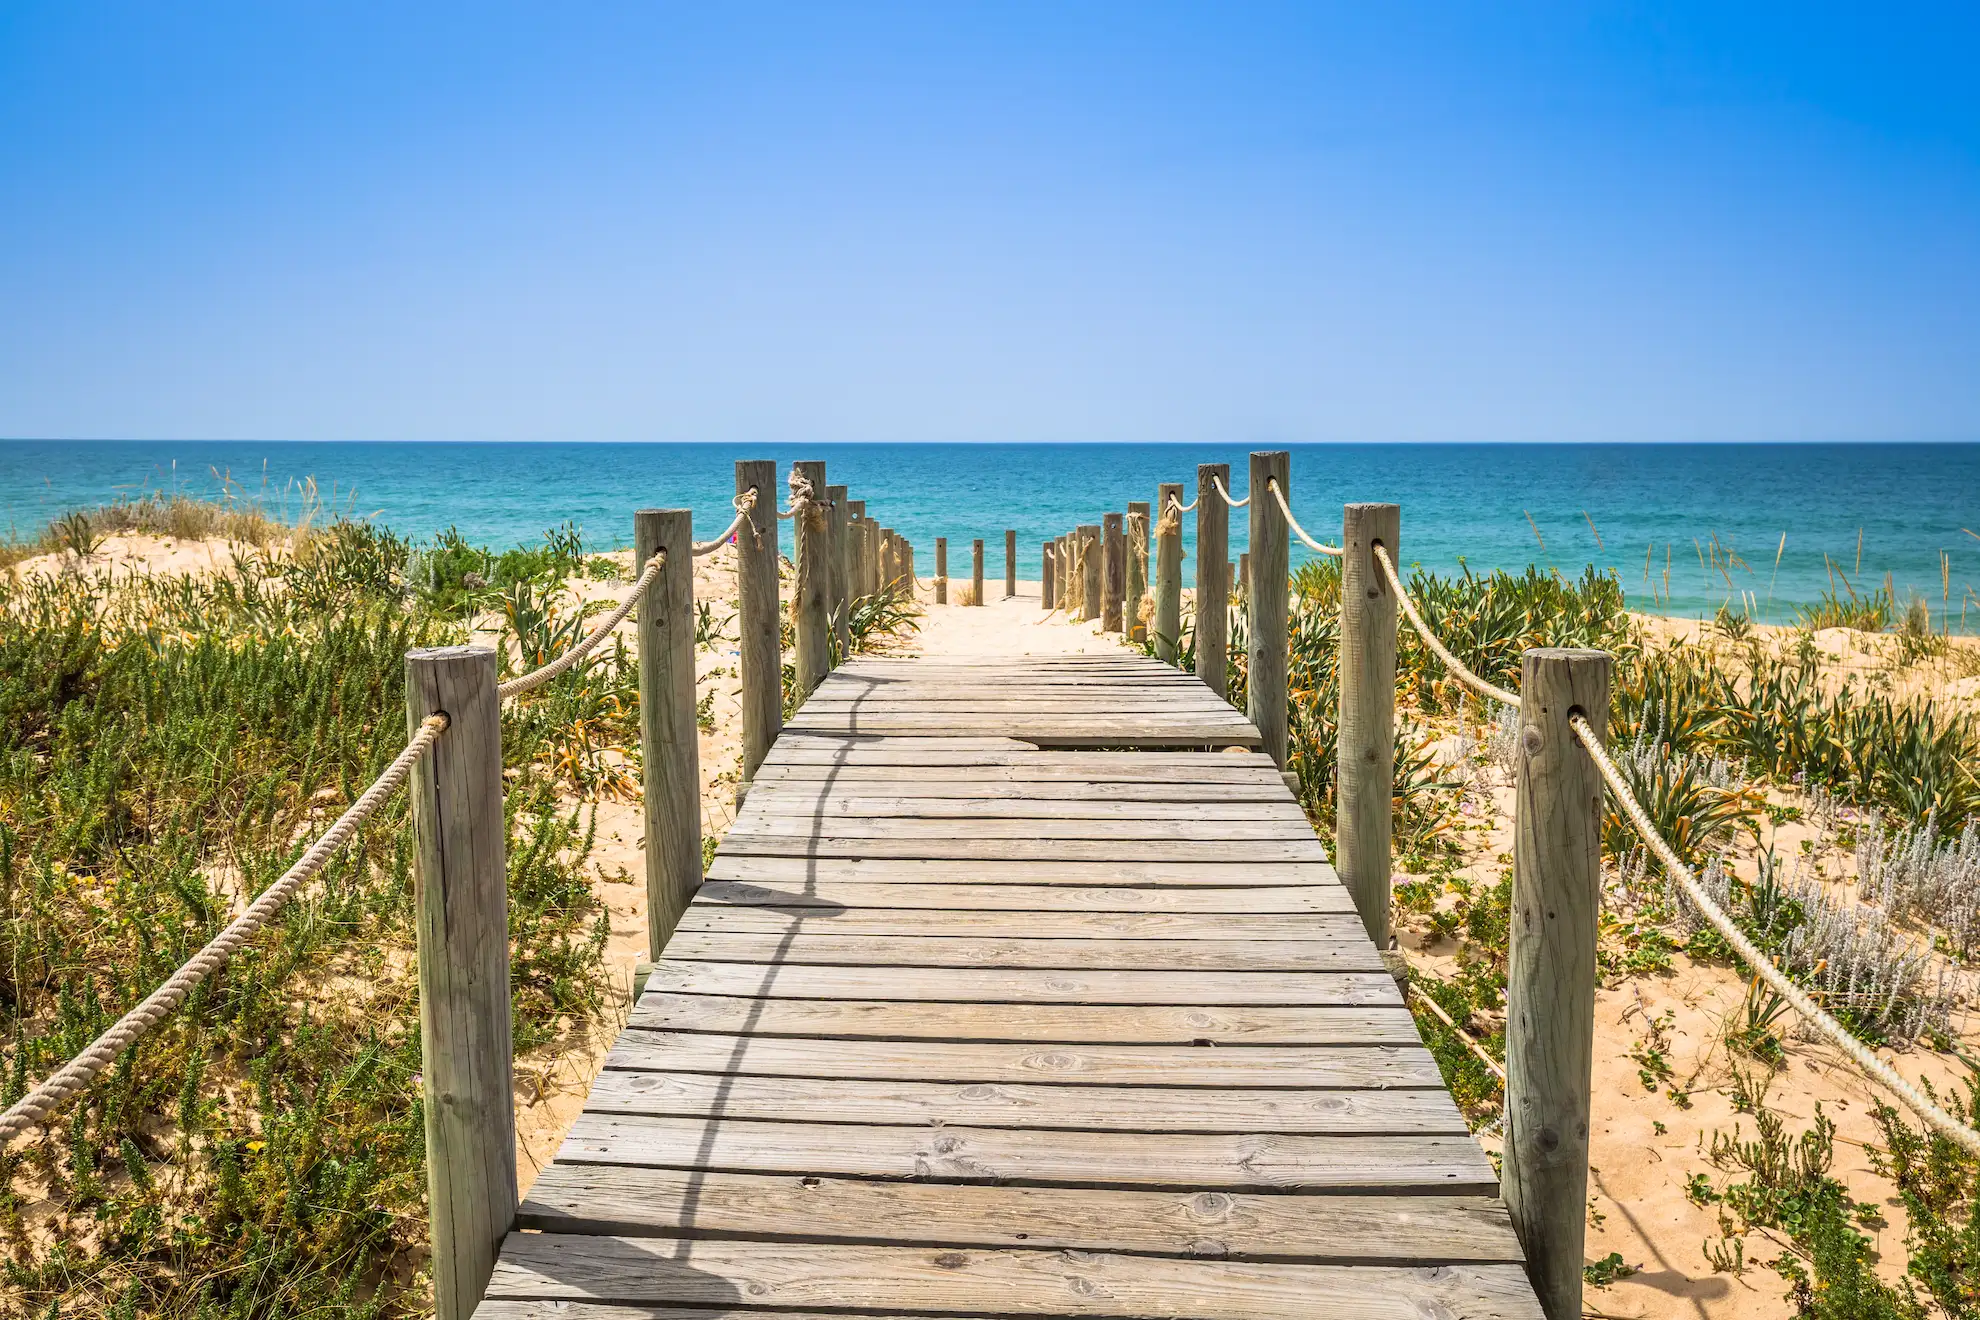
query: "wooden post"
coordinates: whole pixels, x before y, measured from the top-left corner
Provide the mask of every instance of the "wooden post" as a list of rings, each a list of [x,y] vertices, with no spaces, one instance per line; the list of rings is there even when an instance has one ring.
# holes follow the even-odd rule
[[[680,915],[701,884],[700,792],[696,719],[692,516],[690,510],[640,510],[635,513],[634,544],[637,572],[655,555],[665,553],[665,564],[637,610],[649,960],[658,961]]]
[[[1582,1314],[1597,927],[1600,904],[1600,845],[1604,783],[1567,722],[1577,712],[1597,731],[1607,730],[1611,657],[1602,651],[1534,648],[1523,655],[1517,751],[1514,855],[1506,1041],[1507,1095],[1502,1191],[1524,1251],[1529,1278],[1549,1320],[1573,1320]]]
[[[1106,512],[1103,516],[1102,547],[1102,585],[1101,624],[1103,632],[1121,632],[1123,628],[1123,597],[1126,578],[1124,560],[1126,544],[1123,528],[1123,514]]]
[[[985,605],[984,592],[984,563],[985,543],[982,538],[973,539],[972,580],[973,584],[971,605],[980,606]]]
[[[776,465],[774,461],[739,461],[734,465],[737,495],[755,491],[756,501],[737,536],[738,612],[743,739],[741,793],[745,792],[782,728],[778,542],[776,510]]]
[[[1229,581],[1227,553],[1228,508],[1212,482],[1219,478],[1228,489],[1229,469],[1228,464],[1205,464],[1198,468],[1195,622],[1196,674],[1215,694],[1226,697]]]
[[[847,506],[848,487],[841,485],[826,487],[830,506],[828,513],[830,576],[828,607],[832,625],[833,652],[842,660],[850,651],[849,609],[849,586],[846,571],[846,550],[848,533]]]
[[[438,1320],[468,1320],[483,1295],[503,1239],[513,1226],[518,1197],[513,1116],[512,1035],[500,715],[496,651],[482,646],[413,650],[406,655],[406,698],[409,731],[431,715],[445,713],[450,723],[408,778],[415,826],[417,946],[432,1272]]]
[[[865,581],[864,566],[864,548],[866,531],[865,504],[864,500],[848,500],[848,520],[849,518],[847,556],[849,593],[855,600],[871,594]]]
[[[1041,608],[1046,611],[1054,610],[1055,606],[1055,542],[1048,540],[1041,544]]]
[[[1011,528],[1005,531],[1005,586],[1004,595],[1006,599],[1014,598],[1017,594],[1017,532]]]
[[[1164,483],[1158,486],[1156,544],[1155,602],[1153,624],[1156,657],[1174,666],[1179,653],[1181,617],[1181,515],[1171,508],[1182,504],[1182,484]]]
[[[1081,617],[1083,621],[1090,621],[1101,617],[1104,606],[1104,555],[1102,541],[1102,525],[1086,524],[1079,527],[1082,584],[1081,593]]]
[[[1130,502],[1127,507],[1125,530],[1127,544],[1125,565],[1126,579],[1123,599],[1128,640],[1137,643],[1146,642],[1148,622],[1143,613],[1143,602],[1148,593],[1147,573],[1148,557],[1149,505],[1145,502]]]
[[[910,601],[916,599],[918,584],[916,575],[915,552],[912,542],[903,537],[899,539],[898,566],[901,576],[902,585]]]
[[[1267,490],[1275,482],[1281,491],[1289,489],[1289,451],[1264,451],[1250,454],[1249,491],[1249,527],[1245,592],[1247,656],[1247,717],[1261,731],[1262,749],[1283,771],[1288,760],[1288,616],[1289,530],[1279,503]]]
[[[936,557],[934,590],[936,604],[947,604],[947,537],[937,537],[935,553]]]
[[[1345,505],[1343,522],[1337,750],[1336,865],[1376,948],[1387,949],[1390,933],[1394,709],[1397,654],[1397,604],[1373,553],[1378,544],[1399,564],[1399,505],[1362,503]]]
[[[1056,540],[1057,606],[1070,620],[1074,617],[1080,581],[1076,548],[1070,535],[1062,533]]]
[[[794,599],[796,637],[795,668],[800,699],[808,696],[829,671],[828,629],[829,557],[829,519],[824,504],[826,486],[824,462],[800,462],[792,467],[809,485],[814,494],[793,519],[798,568]]]
[[[1241,604],[1248,599],[1250,592],[1250,551],[1240,552],[1233,580],[1233,600]]]

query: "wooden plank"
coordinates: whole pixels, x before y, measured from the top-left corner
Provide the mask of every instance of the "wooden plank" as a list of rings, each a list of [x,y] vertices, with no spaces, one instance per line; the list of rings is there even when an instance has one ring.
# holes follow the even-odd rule
[[[1018,1014],[1007,1006],[935,1002],[767,1000],[740,996],[703,996],[651,989],[632,1010],[627,1026],[645,1029],[749,1034],[753,1036],[812,1036],[1104,1044],[1157,1043],[1171,1044],[1420,1045],[1412,1016],[1403,1007],[1112,1006],[1084,1005],[1036,1006]]]
[[[993,780],[926,776],[914,769],[859,766],[825,772],[826,768],[779,767],[775,775],[759,778],[752,791],[775,796],[821,794],[836,798],[899,796],[926,799],[1065,801],[1137,803],[1284,803],[1289,799],[1281,780],[1262,771],[1245,779],[1211,782],[1184,779],[1148,782],[1077,780]]]
[[[842,936],[804,932],[785,935],[678,932],[670,942],[665,961],[699,960],[765,964],[945,968],[1127,969],[1157,967],[1180,970],[1321,971],[1380,971],[1383,964],[1367,941],[1337,944],[1312,941],[1026,939]]]
[[[492,1301],[598,1300],[675,1307],[704,1305],[732,1315],[739,1306],[862,1312],[953,1313],[1085,1317],[1195,1317],[1199,1320],[1311,1320],[1318,1312],[1333,1320],[1417,1320],[1445,1316],[1467,1320],[1540,1320],[1541,1313],[1517,1264],[1464,1264],[1428,1270],[1390,1266],[1311,1265],[1030,1250],[934,1250],[929,1248],[700,1241],[689,1251],[666,1239],[516,1233],[508,1238],[487,1294]],[[512,1320],[540,1320],[573,1314],[541,1305],[508,1313]]]
[[[1146,1132],[1161,1131],[1354,1135],[1466,1134],[1466,1125],[1448,1096],[1438,1090],[1348,1091],[1223,1087],[1188,1092],[1184,1104],[1151,1103],[1147,1087],[955,1083],[882,1079],[829,1079],[744,1075],[706,1075],[605,1070],[597,1078],[584,1108],[600,1114],[768,1121],[801,1117],[805,1122]]]
[[[923,883],[955,881],[979,884],[1062,884],[1088,887],[1113,883],[1187,888],[1250,886],[1338,889],[1333,870],[1322,856],[1301,861],[1239,862],[1224,858],[1184,861],[1153,859],[916,859],[750,855],[739,851],[717,855],[709,867],[708,878],[778,884],[795,890],[810,882],[857,880],[872,883]]]
[[[1162,842],[1287,841],[1316,843],[1311,825],[1302,817],[1285,820],[1169,819],[1010,819],[977,816],[936,819],[893,817],[878,819],[752,812],[747,822],[739,820],[730,835],[748,837],[818,833],[839,839],[876,839],[894,841],[959,838],[975,840],[1150,840]]]
[[[683,916],[676,929],[709,933],[781,934],[786,932],[951,938],[1055,938],[1271,940],[1315,941],[1337,945],[1362,942],[1358,917],[1322,914],[1254,916],[1218,914],[1053,912],[931,912],[897,908],[739,907],[697,902]]]
[[[1466,1134],[1466,1126],[1447,1095],[1439,1090],[1330,1090],[1229,1087],[1167,1092],[1138,1086],[953,1083],[892,1079],[787,1077],[782,1075],[661,1073],[610,1069],[600,1074],[586,1109],[600,1113],[768,1121],[800,1119],[808,1123],[1043,1128],[1080,1131],[1277,1133],[1347,1135]]]
[[[927,860],[1108,861],[1116,859],[1124,849],[1121,841],[1108,839],[902,838],[884,839],[836,836],[810,838],[800,835],[730,832],[721,845],[726,852],[805,857],[888,858]],[[1326,854],[1316,839],[1147,840],[1167,860],[1177,862],[1326,862]]]
[[[835,1124],[599,1115],[587,1113],[578,1117],[556,1157],[562,1162],[806,1175],[1027,1184],[1075,1183],[1094,1187],[1157,1187],[1237,1191],[1304,1190],[1496,1195],[1498,1182],[1482,1149],[1469,1135],[1327,1136],[1269,1134],[1065,1132],[1060,1130]]]
[[[1055,1045],[730,1035],[629,1029],[622,1034],[607,1058],[606,1068],[770,1076],[976,1082],[1086,1083],[1156,1087],[1436,1088],[1442,1083],[1434,1060],[1422,1046],[1291,1046]],[[1165,1103],[1162,1096],[1150,1095],[1150,1105]]]
[[[997,1004],[1083,1004],[1227,1006],[1344,1006],[1401,1004],[1400,993],[1387,970],[1336,973],[1140,970],[945,969],[936,977],[919,968],[782,965],[668,960],[658,963],[649,976],[647,994],[656,990],[773,999],[850,999]]]
[[[1085,887],[1015,884],[880,882],[826,880],[806,881],[802,890],[736,881],[710,880],[699,891],[696,902],[719,905],[750,906],[891,907],[904,910],[997,911],[1191,912],[1208,913],[1342,913],[1354,911],[1350,898],[1338,886],[1189,888],[1153,885]]]
[[[1151,822],[1282,822],[1312,831],[1304,812],[1290,800],[1191,802],[1122,801],[1067,798],[992,797],[972,798],[849,795],[843,788],[821,784],[817,788],[793,791],[782,785],[751,795],[736,823],[738,827],[766,818],[797,817],[815,821],[898,819],[983,820],[1105,820]]]
[[[826,739],[798,742],[787,736],[780,739],[766,759],[765,766],[821,766],[840,771],[863,767],[947,768],[949,775],[931,774],[926,777],[978,778],[982,781],[1048,779],[1105,782],[1258,782],[1276,773],[1267,760],[1247,751],[1145,753],[1069,750],[987,751],[977,754],[909,744],[940,741],[932,739],[889,740],[888,745],[869,745],[866,740]]]
[[[1503,1207],[1486,1198],[1451,1196],[1285,1196],[1207,1191],[1112,1191],[1102,1196],[1081,1188],[940,1185],[553,1164],[540,1176],[519,1210],[519,1227],[541,1231],[699,1238],[807,1239],[942,1246],[1125,1252],[1219,1259],[1421,1263],[1518,1263],[1521,1254]]]

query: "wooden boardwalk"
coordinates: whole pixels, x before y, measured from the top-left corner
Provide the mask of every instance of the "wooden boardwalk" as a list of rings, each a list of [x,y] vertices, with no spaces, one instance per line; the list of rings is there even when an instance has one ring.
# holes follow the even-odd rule
[[[487,1320],[772,1314],[1270,1318],[1539,1317],[1491,1165],[1467,1130],[1315,837],[1273,765],[1253,751],[1258,733],[1192,678],[1127,654],[985,662],[855,660],[822,684],[776,745],[556,1160],[533,1185],[477,1315]]]

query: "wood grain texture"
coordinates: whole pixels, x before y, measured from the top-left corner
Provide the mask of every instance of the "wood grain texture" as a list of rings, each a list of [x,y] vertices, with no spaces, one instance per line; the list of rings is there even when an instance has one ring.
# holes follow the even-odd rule
[[[891,908],[830,909],[817,906],[736,907],[693,903],[676,928],[714,934],[821,934],[975,938],[1085,938],[1187,940],[1191,939],[1316,941],[1335,945],[1359,943],[1359,919],[1344,915],[1272,915],[1148,913],[1103,913],[1074,911],[978,912],[966,914]]]
[[[1171,512],[1171,506],[1183,504],[1181,483],[1163,483],[1158,488],[1156,504],[1154,614],[1152,624],[1156,659],[1173,666],[1177,660],[1181,629],[1181,514]]]
[[[670,941],[666,958],[780,965],[843,965],[873,967],[1083,969],[1100,968],[1128,969],[1160,966],[1177,970],[1326,971],[1374,971],[1383,968],[1379,956],[1368,942],[1117,939],[1098,938],[876,937],[799,932],[785,935],[681,931]]]
[[[813,494],[800,515],[792,519],[798,570],[793,599],[796,639],[794,658],[799,692],[809,694],[829,671],[829,600],[831,585],[829,518],[825,505],[827,483],[824,462],[794,462],[793,472],[807,482]]]
[[[1567,721],[1571,712],[1581,712],[1595,729],[1607,729],[1611,657],[1599,651],[1538,649],[1523,655],[1515,795],[1514,879],[1508,967],[1506,1193],[1509,1210],[1526,1250],[1535,1289],[1550,1320],[1578,1317],[1581,1312],[1598,923],[1601,903],[1601,831],[1604,785]]]
[[[775,509],[777,491],[776,464],[772,461],[738,461],[735,466],[736,496],[754,495],[755,501],[736,537],[736,562],[743,740],[742,765],[744,783],[751,782],[782,728],[779,582]]]
[[[1282,510],[1267,488],[1274,484],[1282,491],[1290,490],[1290,454],[1286,451],[1264,451],[1250,454],[1247,514],[1249,518],[1245,605],[1247,620],[1247,718],[1261,733],[1261,750],[1283,769],[1288,756],[1288,624],[1289,530]]]
[[[1399,565],[1399,507],[1393,504],[1350,504],[1344,509],[1337,749],[1336,845],[1344,882],[1356,901],[1371,939],[1386,948],[1390,932],[1394,709],[1397,632],[1397,604],[1373,552],[1380,544]]]
[[[1111,1192],[1103,1198],[1082,1188],[951,1185],[712,1173],[558,1164],[546,1169],[519,1210],[519,1226],[536,1230],[682,1238],[710,1237],[826,1240],[935,1246],[995,1247],[1302,1262],[1516,1263],[1522,1258],[1503,1206],[1481,1197],[1311,1194],[1293,1197],[1199,1190]]]
[[[648,994],[660,988],[684,993],[795,999],[873,999],[1013,1005],[1048,1004],[1087,1004],[1312,1006],[1393,1005],[1403,1001],[1388,971],[1322,973],[1233,971],[949,968],[936,977],[919,968],[678,961],[670,957],[650,972]]]
[[[719,851],[709,868],[709,878],[778,884],[797,891],[816,881],[859,880],[876,883],[968,881],[979,884],[1069,884],[1087,886],[1112,882],[1187,888],[1252,884],[1260,888],[1338,886],[1331,869],[1322,858],[1287,861],[1238,861],[1230,859],[1072,859],[1051,857],[1035,859],[904,859],[814,856],[753,856]]]
[[[637,612],[645,872],[648,958],[657,959],[702,878],[699,748],[700,735],[696,719],[692,515],[691,510],[637,510],[634,531],[636,570],[657,555],[665,562]]]
[[[1209,1320],[1310,1320],[1318,1312],[1336,1320],[1422,1320],[1429,1315],[1478,1320],[1536,1320],[1540,1313],[1516,1265],[1458,1265],[1432,1270],[1267,1263],[1028,1250],[892,1248],[744,1242],[698,1242],[688,1252],[666,1239],[513,1234],[506,1245],[488,1296],[498,1299],[593,1299],[689,1306],[976,1313],[1091,1317],[1191,1316]]]
[[[963,882],[882,884],[855,880],[807,879],[802,889],[784,889],[773,885],[710,879],[698,892],[696,903],[727,906],[814,906],[845,908],[884,907],[899,911],[941,911],[957,913],[1089,911],[1093,912],[1312,913],[1353,912],[1351,901],[1340,887],[1331,885],[1203,888],[1192,889],[1166,886],[1092,886],[1011,884],[1001,885]]]
[[[1213,485],[1213,478],[1229,485],[1228,464],[1211,464],[1198,467],[1195,552],[1197,556],[1195,591],[1196,674],[1203,684],[1219,698],[1226,697],[1227,669],[1229,578],[1226,570],[1228,507]]]
[[[500,713],[496,688],[497,656],[490,648],[452,647],[411,651],[405,659],[408,730],[435,714],[446,713],[449,725],[408,777],[414,822],[416,881],[415,896],[426,1147],[436,1316],[457,1320],[470,1316],[513,1219],[517,1188],[512,1107],[512,1034]]]

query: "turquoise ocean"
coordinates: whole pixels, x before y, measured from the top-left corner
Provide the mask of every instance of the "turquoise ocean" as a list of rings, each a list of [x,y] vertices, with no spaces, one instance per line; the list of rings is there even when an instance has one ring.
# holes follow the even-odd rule
[[[1827,590],[1872,592],[1890,576],[1900,599],[1915,593],[1957,630],[1980,625],[1980,445],[1321,445],[1293,447],[1293,512],[1318,539],[1337,542],[1343,501],[1390,501],[1402,505],[1402,558],[1440,572],[1540,567],[1575,576],[1588,564],[1615,572],[1635,609],[1692,617],[1747,601],[1756,617],[1779,623]],[[736,459],[777,459],[781,478],[792,460],[824,460],[832,484],[847,484],[874,517],[916,543],[920,574],[931,574],[936,537],[949,537],[952,574],[964,572],[971,539],[986,540],[990,577],[1001,576],[1004,529],[1018,530],[1021,576],[1038,576],[1041,541],[1134,500],[1153,501],[1158,481],[1181,481],[1192,498],[1198,463],[1229,462],[1236,496],[1246,488],[1246,448],[1215,445],[927,445],[531,444],[0,440],[0,530],[31,536],[61,512],[154,491],[217,495],[224,484],[293,517],[311,480],[327,508],[424,539],[452,525],[473,541],[500,547],[537,541],[545,530],[571,521],[597,549],[625,546],[636,507],[692,507],[698,536],[712,536],[730,521]],[[1231,557],[1245,547],[1244,511],[1232,516]]]

